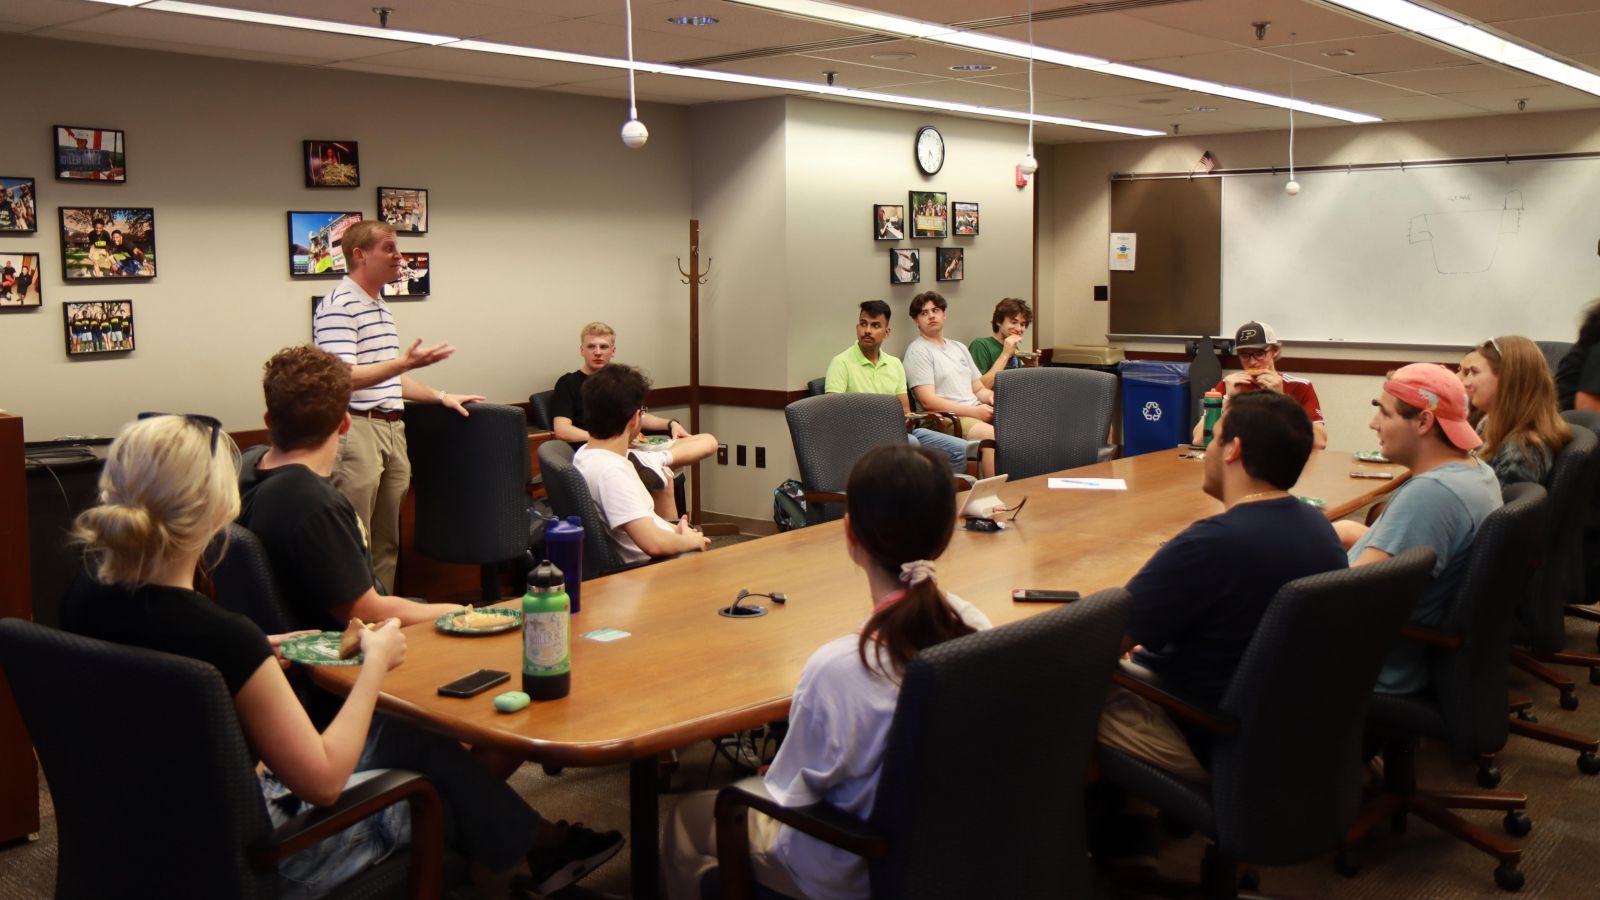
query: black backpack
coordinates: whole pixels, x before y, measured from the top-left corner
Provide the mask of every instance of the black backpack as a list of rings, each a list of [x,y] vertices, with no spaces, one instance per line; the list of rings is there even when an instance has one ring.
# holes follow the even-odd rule
[[[799,481],[792,479],[783,482],[773,491],[774,521],[781,533],[803,527],[807,524],[805,504],[802,487]]]

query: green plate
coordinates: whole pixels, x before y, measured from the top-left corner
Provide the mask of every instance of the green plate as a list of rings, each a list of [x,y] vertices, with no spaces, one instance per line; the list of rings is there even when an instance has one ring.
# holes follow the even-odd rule
[[[365,655],[359,653],[348,659],[339,659],[339,648],[342,636],[341,632],[328,631],[315,634],[305,635],[289,639],[283,642],[279,648],[283,657],[291,661],[307,665],[332,666],[353,666],[362,664]]]
[[[1374,463],[1387,463],[1391,461],[1380,451],[1374,450],[1355,451],[1354,458],[1360,461]]]
[[[676,440],[672,437],[664,435],[650,435],[637,437],[632,443],[632,448],[644,450],[664,450],[670,448]]]
[[[1304,495],[1295,495],[1301,502],[1318,509],[1325,509],[1327,504],[1324,499],[1316,497]]]
[[[434,622],[439,631],[453,634],[476,635],[499,633],[517,628],[521,625],[520,609],[504,607],[489,607],[487,608],[474,608],[473,613],[482,613],[502,617],[503,621],[492,626],[479,628],[469,628],[458,625],[456,619],[463,613],[452,613],[441,616]]]

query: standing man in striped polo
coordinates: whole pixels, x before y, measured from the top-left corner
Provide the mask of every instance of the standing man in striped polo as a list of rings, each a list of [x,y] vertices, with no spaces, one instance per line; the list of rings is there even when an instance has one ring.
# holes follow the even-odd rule
[[[486,399],[478,395],[451,394],[420,382],[406,373],[443,361],[455,352],[447,342],[424,348],[418,338],[402,353],[395,323],[387,304],[381,299],[383,285],[399,279],[405,265],[392,228],[382,222],[362,220],[352,225],[342,234],[341,243],[348,273],[318,306],[314,318],[314,343],[352,366],[351,429],[340,440],[333,485],[350,500],[368,533],[375,574],[386,591],[393,592],[399,545],[399,510],[411,477],[402,417],[403,401],[440,403],[467,416],[466,404]]]

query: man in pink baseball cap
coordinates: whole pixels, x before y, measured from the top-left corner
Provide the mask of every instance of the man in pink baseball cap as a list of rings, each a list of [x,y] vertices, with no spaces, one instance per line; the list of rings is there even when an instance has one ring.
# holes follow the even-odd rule
[[[1493,470],[1468,454],[1482,442],[1467,420],[1468,403],[1463,386],[1451,371],[1438,364],[1410,364],[1390,374],[1373,404],[1377,409],[1369,426],[1377,433],[1381,449],[1391,461],[1410,467],[1412,477],[1395,492],[1380,518],[1369,528],[1353,522],[1338,521],[1335,527],[1346,546],[1352,567],[1384,560],[1414,546],[1430,546],[1437,554],[1432,580],[1412,610],[1412,623],[1437,627],[1458,592],[1478,526],[1501,502],[1500,486]],[[1379,692],[1402,694],[1424,690],[1430,681],[1425,647],[1402,640],[1388,656],[1376,687]]]

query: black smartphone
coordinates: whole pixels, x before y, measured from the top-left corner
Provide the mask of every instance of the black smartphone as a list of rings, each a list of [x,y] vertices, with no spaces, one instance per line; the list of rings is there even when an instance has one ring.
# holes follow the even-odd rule
[[[1051,590],[1033,590],[1015,589],[1013,593],[1013,600],[1017,602],[1060,603],[1072,602],[1081,599],[1079,591]]]
[[[508,680],[510,676],[507,672],[489,669],[482,669],[441,686],[437,690],[440,695],[463,698],[471,697]]]

